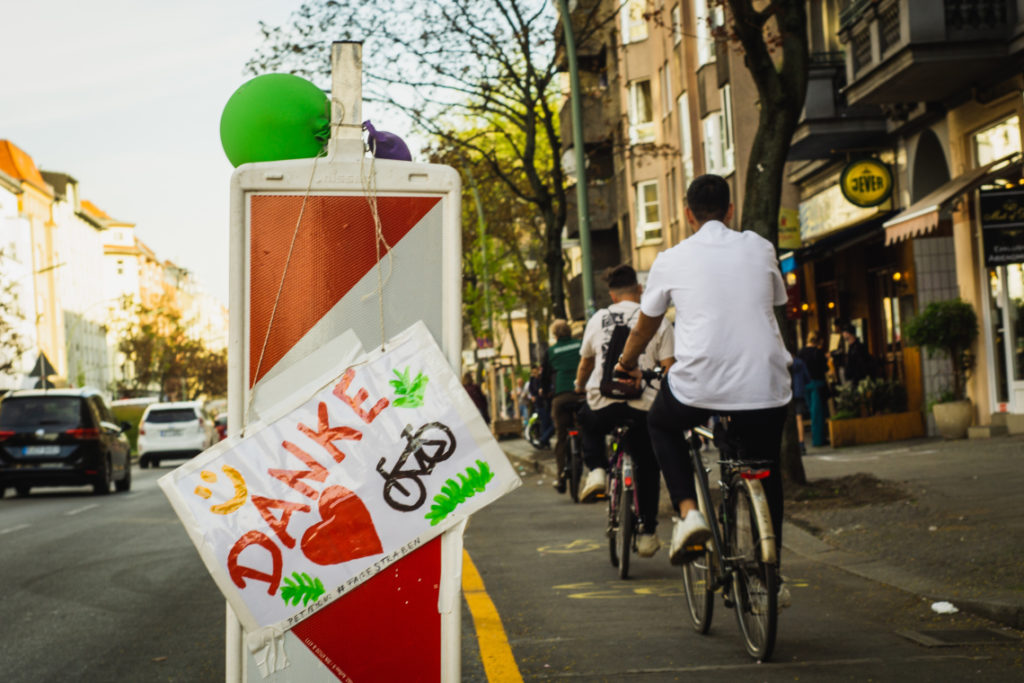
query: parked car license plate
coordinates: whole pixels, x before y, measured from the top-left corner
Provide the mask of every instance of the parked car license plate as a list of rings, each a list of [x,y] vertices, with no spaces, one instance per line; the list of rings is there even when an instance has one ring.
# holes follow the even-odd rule
[[[54,445],[32,445],[23,447],[23,455],[28,456],[45,456],[58,455],[60,452],[60,446]]]
[[[159,431],[161,436],[180,436],[185,432],[181,429],[167,429]]]

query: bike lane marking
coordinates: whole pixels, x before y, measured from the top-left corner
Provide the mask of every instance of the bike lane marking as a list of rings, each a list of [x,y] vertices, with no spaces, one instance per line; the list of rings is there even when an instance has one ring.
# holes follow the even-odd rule
[[[481,658],[488,681],[521,683],[523,679],[513,655],[499,615],[493,602],[487,593],[483,581],[468,552],[463,550],[462,590],[474,622]]]
[[[28,528],[32,525],[26,524],[21,524],[10,527],[4,529],[0,529],[0,535],[4,535],[9,533],[13,533]]]
[[[66,516],[73,516],[92,509],[98,508],[100,504],[89,504],[82,507],[67,511],[63,513]]]

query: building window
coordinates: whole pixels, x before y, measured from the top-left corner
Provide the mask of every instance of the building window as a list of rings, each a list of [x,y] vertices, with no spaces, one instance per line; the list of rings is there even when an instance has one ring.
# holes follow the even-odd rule
[[[690,123],[690,118],[687,93],[683,92],[679,97],[677,101],[677,107],[680,125],[680,147],[681,163],[683,171],[683,178],[682,178],[684,190],[688,187],[690,181],[694,176],[692,142]]]
[[[671,11],[671,25],[673,41],[673,45],[679,45],[682,40],[682,30],[681,9],[679,5],[674,5]]]
[[[676,221],[678,216],[677,203],[678,192],[677,179],[677,172],[675,168],[672,168],[667,180],[669,192],[670,210],[670,221]]]
[[[722,107],[720,111],[710,114],[703,119],[704,145],[704,158],[706,172],[725,176],[733,172],[735,166],[731,98],[731,88],[727,85],[720,90]]]
[[[630,85],[629,117],[630,121],[630,144],[640,144],[653,142],[655,138],[655,132],[653,122],[653,111],[650,80],[633,81]]]
[[[1013,116],[1001,122],[980,131],[973,136],[976,166],[981,166],[1005,157],[1021,150],[1020,128],[1018,116]]]
[[[641,242],[661,240],[662,232],[658,186],[657,181],[637,183],[637,238]]]
[[[621,7],[621,28],[623,44],[627,44],[644,40],[648,37],[648,32],[646,20],[644,16],[646,0],[627,0]]]
[[[696,0],[694,5],[697,33],[697,55],[698,67],[715,61],[715,43],[713,30],[724,25],[724,10],[720,4],[709,8],[710,0]]]
[[[667,60],[660,71],[662,95],[662,117],[664,118],[671,114],[673,107],[673,102],[671,94],[671,77],[670,64]]]

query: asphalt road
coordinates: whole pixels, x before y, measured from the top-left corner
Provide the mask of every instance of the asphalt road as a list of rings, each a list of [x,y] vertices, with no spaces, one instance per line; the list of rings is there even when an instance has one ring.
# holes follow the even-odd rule
[[[1024,648],[1019,633],[965,614],[937,615],[926,600],[790,553],[783,556],[783,572],[792,587],[793,606],[780,615],[779,635],[772,663],[758,664],[749,658],[741,643],[733,612],[717,600],[711,634],[701,637],[690,628],[679,572],[668,564],[665,547],[653,559],[634,558],[633,579],[620,581],[609,561],[602,505],[573,505],[567,496],[558,496],[540,474],[526,475],[523,487],[471,518],[464,542],[501,617],[523,680],[644,681],[702,680],[713,681],[994,681],[1024,680]],[[474,637],[472,617],[464,612],[463,643],[463,681],[487,680]],[[667,519],[659,530],[664,543],[670,531]],[[933,641],[964,643],[937,647]]]
[[[134,469],[132,491],[95,497],[90,488],[34,489],[27,498],[17,498],[9,488],[0,504],[0,678],[7,683],[38,683],[43,681],[110,682],[186,681],[192,683],[224,680],[224,624],[225,602],[155,481],[179,462],[171,462],[159,469]]]
[[[732,613],[716,602],[713,628],[709,636],[699,636],[689,627],[678,571],[668,565],[664,548],[653,560],[634,559],[633,579],[618,581],[608,558],[601,505],[573,505],[566,496],[557,496],[539,475],[527,475],[523,487],[471,518],[465,544],[499,613],[523,680],[636,681],[708,680],[713,681],[1004,681],[1024,679],[1024,653],[1019,634],[964,614],[938,615],[920,598],[790,553],[784,557],[784,574],[789,578],[795,605],[783,613],[773,662],[756,665],[743,650]],[[224,674],[224,602],[155,482],[177,462],[158,470],[135,470],[132,492],[98,498],[88,489],[38,489],[26,498],[5,497],[0,503],[0,679],[6,683],[53,681],[99,682],[222,681]],[[471,614],[463,608],[463,681],[487,681]],[[959,644],[931,648],[920,643],[925,635]],[[667,520],[660,534],[668,538]]]

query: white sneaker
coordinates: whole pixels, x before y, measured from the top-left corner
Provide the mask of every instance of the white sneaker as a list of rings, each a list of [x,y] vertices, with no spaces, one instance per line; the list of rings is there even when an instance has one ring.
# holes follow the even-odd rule
[[[670,547],[670,564],[675,565],[681,565],[692,561],[706,550],[705,544],[711,536],[711,531],[705,519],[699,510],[691,510],[684,519],[673,517],[673,529]]]
[[[637,538],[637,551],[640,556],[646,558],[654,556],[661,547],[661,542],[655,533],[649,534],[640,534]]]
[[[777,609],[780,611],[791,606],[792,602],[791,594],[786,582],[782,580],[778,587],[777,598]]]
[[[579,497],[581,502],[591,502],[600,494],[605,492],[607,480],[606,470],[602,468],[596,468],[589,472]]]

